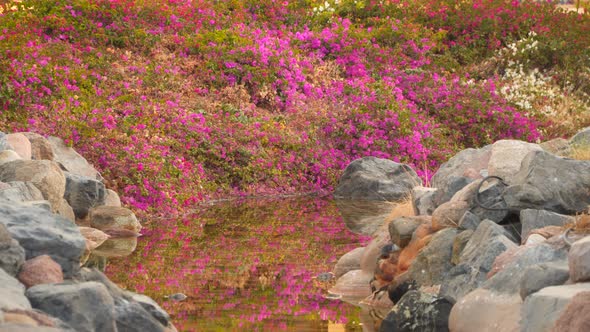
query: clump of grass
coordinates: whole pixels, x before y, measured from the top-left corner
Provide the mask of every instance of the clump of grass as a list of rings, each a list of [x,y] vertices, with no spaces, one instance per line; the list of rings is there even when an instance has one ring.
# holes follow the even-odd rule
[[[583,147],[573,147],[570,153],[570,157],[573,159],[580,160],[590,160],[590,146],[587,146]]]
[[[392,209],[388,216],[385,220],[394,220],[395,218],[407,216],[414,216],[415,214],[411,195],[408,195],[405,199],[401,201],[394,204]]]

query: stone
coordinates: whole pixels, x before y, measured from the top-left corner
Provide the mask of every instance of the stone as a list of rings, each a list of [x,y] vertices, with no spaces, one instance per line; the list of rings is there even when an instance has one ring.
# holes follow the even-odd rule
[[[372,273],[365,272],[361,270],[353,270],[348,272],[338,279],[333,287],[328,290],[329,294],[336,296],[345,300],[359,301],[365,298],[371,294],[369,283],[373,277]]]
[[[413,262],[408,271],[409,280],[415,280],[418,285],[423,286],[429,286],[441,284],[447,271],[451,269],[452,265],[450,261],[452,256],[452,250],[453,242],[459,231],[455,229],[449,228],[440,231],[433,235],[430,241],[420,252]]]
[[[470,230],[474,230],[478,227],[481,222],[481,219],[476,215],[469,211],[466,211],[459,221],[458,225],[460,229]]]
[[[573,282],[590,281],[590,236],[587,236],[573,243],[569,252],[568,256],[569,268],[569,273]]]
[[[97,229],[104,231],[112,230],[117,231],[128,231],[134,234],[139,234],[142,227],[136,217],[131,210],[121,207],[99,206],[91,209],[89,213],[90,219],[90,226]]]
[[[106,206],[122,207],[121,206],[121,202],[118,194],[114,191],[110,189],[106,189],[104,204]]]
[[[543,243],[527,247],[520,247],[513,255],[512,260],[506,262],[505,266],[488,279],[481,287],[492,290],[498,293],[504,293],[519,294],[520,290],[520,281],[527,267],[541,263],[545,263],[565,260],[567,256],[567,249],[565,246],[557,247],[547,243]]]
[[[543,149],[537,144],[516,140],[500,140],[492,144],[490,159],[488,165],[488,171],[490,176],[498,176],[508,183],[512,183],[513,176],[520,170],[521,162],[528,153],[532,151],[543,151]]]
[[[33,324],[40,327],[60,328],[60,331],[65,332],[75,332],[74,330],[62,321],[54,317],[52,317],[43,312],[39,310],[33,309],[26,310],[20,309],[11,309],[4,312],[7,317],[6,322],[10,322],[15,323],[15,319],[26,319]],[[8,314],[12,316],[11,318],[8,318]]]
[[[125,257],[129,255],[136,249],[137,245],[137,237],[125,237],[123,238],[113,237],[108,239],[104,242],[100,246],[93,250],[93,254],[105,257]]]
[[[449,330],[455,332],[471,332],[475,331],[482,332],[519,331],[520,314],[522,302],[519,296],[515,294],[498,294],[488,290],[479,288],[471,292],[462,298],[458,300],[452,309],[449,318]]]
[[[381,255],[383,247],[391,244],[389,234],[387,228],[382,227],[380,231],[376,232],[374,237],[367,245],[361,256],[360,265],[361,270],[371,274],[375,271],[375,265]]]
[[[85,159],[72,148],[66,145],[62,139],[51,136],[47,140],[50,142],[55,155],[54,160],[60,164],[69,172],[78,175],[84,176],[101,181],[103,181],[103,179],[99,172]]]
[[[400,201],[409,197],[411,193],[411,189],[416,186],[422,184],[421,180],[410,166],[394,162],[390,160],[373,157],[365,157],[351,162],[346,168],[341,177],[334,193],[334,197],[342,199],[392,201]]]
[[[531,152],[523,159],[521,169],[514,177],[513,184],[504,191],[503,198],[512,210],[532,209],[547,210],[563,214],[575,214],[586,210],[590,204],[590,161],[580,161],[561,158],[543,151]]]
[[[19,202],[34,201],[44,200],[43,194],[41,192],[33,183],[29,182],[16,181],[15,181],[5,183],[7,184],[0,189],[0,200],[15,202]]]
[[[12,150],[4,150],[0,152],[0,165],[6,163],[17,160],[22,160],[23,158],[14,151]]]
[[[520,297],[524,300],[531,294],[536,292],[546,287],[559,285],[563,285],[569,278],[569,272],[567,262],[551,262],[549,263],[543,263],[530,266],[526,268],[520,282]]]
[[[138,332],[153,331],[155,332],[164,331],[164,326],[144,309],[139,303],[125,300],[126,299],[117,299],[115,309],[116,326],[118,332]]]
[[[101,245],[111,237],[103,232],[97,229],[89,227],[79,227],[80,232],[86,240],[87,246],[87,250],[93,250]]]
[[[452,202],[450,201],[443,204],[436,208],[432,215],[432,226],[434,231],[449,227],[457,228],[462,217],[469,208],[468,203],[464,201],[460,201]]]
[[[589,148],[590,146],[590,127],[585,127],[587,128],[582,129],[571,138],[569,143],[571,147],[578,148]]]
[[[438,189],[433,196],[433,202],[436,207],[451,200],[452,197],[466,186],[474,181],[474,179],[464,176],[451,176],[444,182],[444,186],[436,189]]]
[[[0,151],[10,150],[14,149],[13,148],[8,141],[7,136],[4,132],[0,132]]]
[[[67,199],[61,198],[60,202],[56,208],[56,214],[57,214],[73,222],[77,221],[76,220],[75,214],[73,209],[66,200]]]
[[[69,277],[77,272],[79,267],[80,258],[85,248],[85,240],[75,224],[59,216],[50,214],[46,211],[39,208],[18,206],[4,203],[0,203],[0,214],[4,217],[0,218],[0,223],[4,224],[13,238],[17,240],[21,246],[25,249],[27,260],[40,255],[47,254],[54,260],[61,265],[65,277]]]
[[[542,210],[529,209],[525,209],[520,211],[520,220],[522,224],[522,238],[525,239],[529,236],[532,230],[539,229],[548,226],[563,226],[569,223],[574,222],[575,217],[560,214],[553,212]]]
[[[590,316],[586,313],[590,312],[590,292],[580,292],[574,296],[560,316],[553,327],[552,332],[567,332],[590,331]]]
[[[23,265],[18,277],[19,281],[24,284],[27,289],[38,284],[59,283],[64,281],[63,273],[59,264],[58,264],[47,255],[41,255],[34,258],[27,260]]]
[[[0,223],[0,269],[2,269],[7,273],[12,276],[16,276],[21,267],[25,260],[25,251],[16,240],[12,239],[11,235],[6,228],[4,224]]]
[[[104,205],[105,201],[106,190],[103,183],[94,179],[66,172],[66,184],[64,196],[68,203],[73,209],[76,218],[83,219],[87,216],[90,209],[99,206]]]
[[[65,190],[65,176],[57,164],[51,161],[43,160],[18,160],[0,165],[0,181],[8,182],[9,181],[30,181],[40,190],[44,198],[49,201],[53,207],[57,206],[63,197]]]
[[[340,277],[346,273],[352,270],[356,270],[360,269],[360,261],[366,247],[360,247],[355,249],[345,254],[339,259],[334,268],[333,272],[336,278]]]
[[[7,324],[1,324],[0,327],[0,332],[63,332],[64,330],[60,328],[46,327],[35,326],[25,325],[19,324],[9,323]]]
[[[484,184],[480,181],[476,181],[469,184],[459,191],[452,197],[451,202],[466,202],[469,207],[469,212],[477,216],[481,220],[488,219],[498,223],[502,222],[508,215],[509,211],[505,202],[502,197],[502,194],[505,188],[505,185],[495,179],[487,179]],[[491,211],[489,208],[495,209]],[[480,191],[478,194],[478,188]]]
[[[25,207],[34,207],[42,209],[48,212],[52,211],[51,203],[49,201],[45,200],[37,200],[33,201],[30,201],[20,202],[19,205]]]
[[[452,254],[451,263],[456,265],[460,263],[460,256],[468,242],[471,238],[474,232],[473,230],[469,229],[463,231],[454,239],[452,249]]]
[[[567,140],[563,138],[556,138],[551,140],[544,142],[540,144],[540,147],[547,152],[554,154],[558,156],[567,156],[569,153],[570,148],[568,140]]]
[[[31,143],[26,136],[20,133],[12,133],[6,135],[6,139],[12,148],[22,159],[29,160],[31,159]]]
[[[31,305],[29,301],[25,296],[25,287],[18,280],[11,276],[2,269],[0,269],[0,285],[2,285],[0,288],[0,310],[25,309],[31,309]]]
[[[132,300],[136,302],[140,305],[153,317],[161,324],[166,327],[170,322],[170,318],[169,314],[165,311],[151,298],[145,295],[135,293],[128,291],[124,293],[129,296]]]
[[[418,227],[420,225],[424,223],[431,222],[431,218],[427,216],[411,216],[405,217],[399,217],[390,222],[388,227],[391,240],[392,243],[397,245],[398,247],[403,248],[407,246],[412,238],[413,233]]]
[[[448,320],[453,304],[446,299],[430,294],[414,290],[410,290],[404,295],[383,321],[379,331],[384,332],[402,332],[425,331],[449,331],[448,326]]]
[[[434,196],[437,189],[419,186],[415,186],[412,190],[411,194],[414,208],[414,215],[432,215],[433,212],[436,206],[434,204]]]
[[[83,332],[102,331],[117,331],[117,327],[115,323],[114,301],[106,288],[103,284],[96,282],[85,282],[81,283],[41,284],[31,287],[25,292],[33,307],[41,310],[49,314],[62,320],[71,326],[77,331]]]
[[[344,221],[347,228],[353,233],[365,235],[372,235],[385,223],[391,219],[390,214],[395,207],[395,203],[383,201],[346,200],[336,199],[336,205]]]
[[[37,160],[53,160],[55,157],[51,143],[44,137],[36,133],[30,132],[23,132],[22,134],[27,137],[31,144],[32,159]]]
[[[576,284],[547,287],[527,297],[522,308],[522,319],[521,332],[536,332],[549,331],[553,327],[568,305],[577,294],[590,291],[590,283],[580,283]]]
[[[432,187],[437,188],[443,188],[448,187],[448,182],[452,181],[453,177],[461,177],[463,176],[475,179],[481,178],[487,175],[487,167],[491,153],[491,147],[489,145],[480,149],[472,149],[472,148],[463,150],[458,153],[441,166],[433,176],[431,180]]]

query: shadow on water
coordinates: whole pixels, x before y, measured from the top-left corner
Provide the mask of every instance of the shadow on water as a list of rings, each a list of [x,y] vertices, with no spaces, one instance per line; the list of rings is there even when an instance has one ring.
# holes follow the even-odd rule
[[[127,289],[145,293],[158,301],[173,316],[173,320],[179,331],[364,331],[359,319],[360,309],[344,302],[326,299],[327,289],[332,286],[331,281],[320,281],[316,276],[322,272],[331,271],[340,256],[355,248],[364,245],[371,239],[348,231],[334,200],[309,196],[276,200],[248,200],[240,202],[224,202],[195,211],[192,215],[174,220],[159,220],[151,223],[151,229],[134,243],[112,241],[101,246],[89,261],[96,266],[104,266],[105,256],[112,256],[106,266],[106,272],[112,280]],[[179,292],[186,294],[188,298],[181,302],[165,301],[165,296]],[[126,258],[123,253],[136,245],[137,249]]]

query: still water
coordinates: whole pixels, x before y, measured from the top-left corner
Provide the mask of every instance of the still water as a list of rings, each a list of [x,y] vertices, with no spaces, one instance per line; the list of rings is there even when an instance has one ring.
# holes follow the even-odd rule
[[[161,304],[172,316],[173,322],[180,331],[362,331],[358,307],[336,300],[325,299],[326,291],[331,285],[331,281],[323,282],[314,277],[321,273],[331,271],[340,256],[355,248],[366,245],[370,238],[352,233],[346,227],[334,202],[327,198],[299,197],[279,200],[252,200],[226,202],[200,208],[181,218],[150,220],[147,233],[138,239],[111,241],[103,245],[102,255],[123,257],[110,257],[106,269],[107,275],[122,287],[149,295]],[[189,297],[183,302],[166,301],[165,296],[179,292]]]

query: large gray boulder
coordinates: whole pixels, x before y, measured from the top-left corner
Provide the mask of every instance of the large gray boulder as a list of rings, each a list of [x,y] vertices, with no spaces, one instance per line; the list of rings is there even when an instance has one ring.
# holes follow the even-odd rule
[[[128,301],[122,298],[116,300],[115,311],[116,324],[118,332],[143,332],[147,331],[160,332],[165,332],[165,327],[137,302],[133,301]]]
[[[575,135],[570,139],[570,144],[574,149],[579,148],[583,148],[590,149],[590,127],[588,127],[581,130]]]
[[[65,191],[65,176],[59,167],[55,162],[44,160],[17,160],[0,165],[0,181],[6,182],[15,181],[31,182],[40,190],[43,195],[44,199],[48,200],[54,208],[59,205]]]
[[[430,241],[420,252],[413,262],[407,273],[410,280],[415,280],[419,286],[429,286],[441,284],[445,279],[446,274],[453,266],[451,262],[454,238],[460,233],[457,229],[449,228],[440,231],[435,234]]]
[[[542,151],[543,149],[537,144],[516,140],[500,140],[492,144],[491,154],[488,166],[489,175],[498,176],[502,178],[508,183],[512,183],[513,176],[520,170],[521,162],[528,153],[532,151]]]
[[[546,226],[563,226],[574,221],[574,217],[543,210],[528,209],[520,210],[520,221],[522,225],[522,241],[524,242],[528,236],[533,230],[542,228]]]
[[[421,180],[410,166],[398,163],[390,160],[373,157],[363,157],[352,162],[347,166],[342,175],[334,193],[334,197],[341,199],[364,200],[397,201],[410,197],[412,188],[422,184]]]
[[[567,262],[551,262],[549,263],[543,263],[530,266],[526,268],[520,282],[520,297],[524,300],[531,294],[536,292],[544,288],[552,286],[563,285],[569,278],[569,272]]]
[[[456,181],[457,178],[464,177],[472,179],[478,179],[487,176],[487,168],[491,153],[491,146],[489,145],[480,149],[466,149],[459,152],[440,167],[431,179],[432,187],[439,188],[449,188],[449,182]]]
[[[103,179],[99,172],[84,158],[72,148],[66,145],[61,138],[51,136],[47,138],[51,145],[55,156],[54,160],[60,164],[69,172],[75,174],[84,176],[101,181],[104,180]]]
[[[104,184],[97,180],[84,176],[82,176],[66,172],[66,187],[64,197],[70,206],[73,208],[76,218],[83,219],[88,215],[90,209],[94,207],[104,205],[105,201],[106,191]]]
[[[436,188],[432,188],[417,186],[412,189],[412,197],[415,215],[432,215],[433,211],[435,210],[436,206],[434,202],[434,196],[437,190]]]
[[[25,260],[25,250],[19,245],[18,241],[14,240],[4,225],[5,224],[0,223],[0,269],[2,269],[12,276],[16,276],[18,272],[23,264]]]
[[[590,161],[580,161],[561,158],[543,151],[530,152],[523,160],[520,171],[514,176],[513,185],[509,186],[503,194],[504,199],[510,208],[514,210],[531,209],[546,210],[566,214],[573,214],[587,210],[590,200]]]
[[[65,276],[69,277],[78,271],[81,257],[85,249],[85,240],[75,224],[59,216],[51,214],[41,208],[17,206],[12,204],[0,203],[0,223],[4,224],[13,238],[17,240],[21,246],[25,249],[27,260],[40,255],[46,254],[59,263],[63,270]]]
[[[403,332],[426,331],[433,331],[440,332],[449,331],[448,326],[448,320],[453,304],[446,299],[430,294],[414,290],[410,290],[404,295],[383,321],[380,328],[380,332]]]
[[[25,296],[25,286],[22,284],[15,278],[6,273],[3,269],[0,269],[0,310],[22,309],[26,310],[31,309],[31,305],[28,300]]]
[[[0,186],[0,201],[3,200],[14,202],[39,201],[44,200],[43,194],[32,182],[13,181],[12,182],[2,183]]]
[[[97,282],[85,282],[79,283],[42,284],[31,287],[27,290],[26,295],[33,307],[41,310],[64,321],[75,329],[80,332],[102,332],[117,331],[114,308],[115,304],[113,299],[104,285]]]

